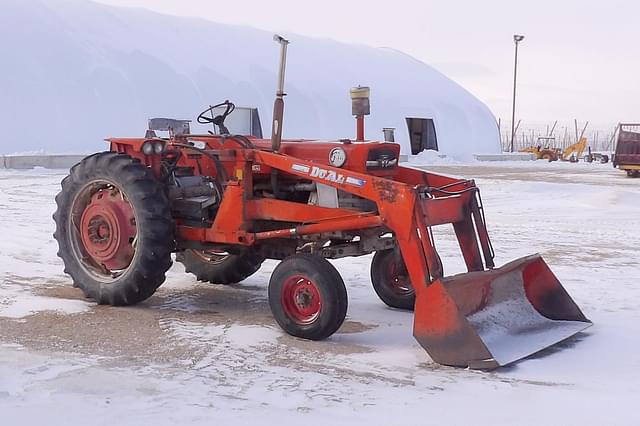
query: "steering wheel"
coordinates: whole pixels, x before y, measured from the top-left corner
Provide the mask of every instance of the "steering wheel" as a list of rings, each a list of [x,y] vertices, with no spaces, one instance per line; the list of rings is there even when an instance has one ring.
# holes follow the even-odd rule
[[[221,133],[228,134],[229,132],[224,123],[227,116],[232,113],[235,109],[235,105],[228,100],[225,101],[216,105],[211,106],[198,115],[197,122],[201,124],[211,124],[215,125],[219,127]],[[214,109],[225,105],[225,109],[223,113],[218,115],[214,115]]]

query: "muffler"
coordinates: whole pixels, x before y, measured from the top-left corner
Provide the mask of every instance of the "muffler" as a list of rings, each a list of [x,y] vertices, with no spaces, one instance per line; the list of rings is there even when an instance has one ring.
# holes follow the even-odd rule
[[[512,363],[568,338],[592,325],[566,291],[540,255],[536,254],[518,259],[496,269],[461,274],[437,279],[417,295],[415,310],[414,336],[435,362],[446,365],[482,369],[492,369]]]

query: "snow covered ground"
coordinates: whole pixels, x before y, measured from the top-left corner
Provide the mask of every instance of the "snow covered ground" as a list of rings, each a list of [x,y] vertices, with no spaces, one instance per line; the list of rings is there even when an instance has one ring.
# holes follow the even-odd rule
[[[486,373],[435,365],[411,336],[412,314],[386,308],[373,293],[369,280],[369,257],[343,259],[334,262],[346,281],[350,299],[347,321],[338,333],[325,342],[307,342],[284,335],[271,317],[266,298],[267,281],[275,263],[267,261],[259,272],[235,288],[198,283],[175,264],[166,282],[154,296],[139,306],[123,308],[96,306],[71,287],[56,253],[51,215],[63,170],[0,171],[0,219],[4,225],[0,242],[0,408],[3,424],[223,424],[440,424],[640,424],[640,412],[635,405],[640,397],[640,183],[605,164],[485,163],[435,165],[434,170],[476,179],[482,193],[498,263],[540,251],[570,294],[595,325],[586,332],[508,368]],[[448,274],[463,271],[455,243],[448,231],[438,230],[435,237]]]

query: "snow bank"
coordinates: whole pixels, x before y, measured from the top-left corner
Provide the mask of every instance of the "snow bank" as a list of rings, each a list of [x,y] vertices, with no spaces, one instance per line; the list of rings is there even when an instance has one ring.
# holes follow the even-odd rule
[[[459,164],[462,160],[459,158],[454,158],[434,150],[425,150],[416,155],[412,155],[408,156],[407,162],[411,165],[419,166],[426,165],[432,165]],[[473,161],[471,156],[464,156],[465,162]]]

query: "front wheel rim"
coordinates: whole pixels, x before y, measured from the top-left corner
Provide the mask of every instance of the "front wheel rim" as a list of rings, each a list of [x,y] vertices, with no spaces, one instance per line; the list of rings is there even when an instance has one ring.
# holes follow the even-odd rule
[[[295,275],[286,279],[283,285],[281,299],[283,309],[285,313],[291,320],[300,325],[305,325],[313,323],[319,317],[322,307],[322,298],[319,290],[317,286],[313,281],[306,277],[301,275]]]

